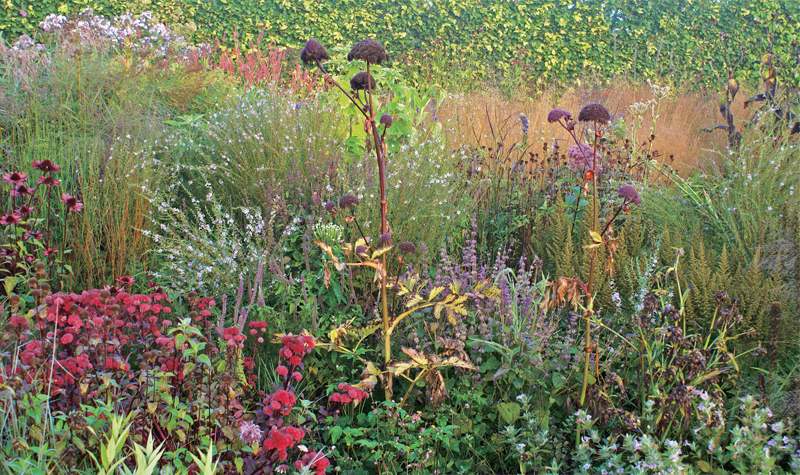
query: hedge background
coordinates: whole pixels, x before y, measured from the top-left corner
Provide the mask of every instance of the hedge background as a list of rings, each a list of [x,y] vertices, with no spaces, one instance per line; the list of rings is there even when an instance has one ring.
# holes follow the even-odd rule
[[[527,65],[527,73],[544,80],[596,73],[608,77],[623,73],[638,78],[669,76],[684,81],[719,85],[729,64],[739,79],[757,80],[759,59],[765,53],[774,53],[780,81],[800,84],[800,53],[799,40],[800,1],[792,0],[326,0],[0,0],[6,6],[0,14],[0,32],[6,41],[24,33],[33,34],[41,20],[51,12],[74,13],[88,7],[105,16],[149,10],[174,29],[182,30],[194,42],[226,39],[229,45],[234,30],[245,44],[256,38],[264,27],[264,41],[297,49],[310,37],[327,46],[351,42],[370,36],[384,43],[393,58],[437,68],[450,68],[455,64],[469,63],[476,75],[511,74]]]

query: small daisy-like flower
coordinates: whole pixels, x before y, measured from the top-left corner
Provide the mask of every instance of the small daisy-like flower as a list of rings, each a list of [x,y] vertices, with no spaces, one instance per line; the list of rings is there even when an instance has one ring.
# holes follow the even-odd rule
[[[121,283],[124,285],[132,285],[135,283],[135,279],[129,276],[120,276],[122,277],[118,277],[114,280]]]
[[[39,161],[37,160],[32,162],[31,166],[36,169],[46,172],[57,172],[61,171],[61,167],[49,160]]]
[[[7,182],[14,185],[22,185],[27,179],[27,173],[22,173],[14,171],[15,172],[11,172],[3,174],[3,180]]]
[[[57,180],[52,177],[53,176],[49,176],[41,175],[38,180],[38,184],[43,184],[49,187],[53,186],[57,186],[56,187],[60,185],[60,181]]]
[[[72,196],[67,193],[63,193],[61,199],[61,201],[66,205],[67,211],[74,212],[80,212],[83,208],[83,204],[79,201],[78,201],[77,197]]]
[[[24,196],[33,195],[34,191],[24,184],[20,184],[13,187],[10,192],[11,196]]]
[[[19,214],[15,213],[8,213],[4,215],[0,216],[0,225],[9,226],[17,224],[22,222],[22,218]]]
[[[28,206],[22,206],[14,212],[20,216],[26,216],[30,214],[34,211],[34,209]]]
[[[384,61],[388,61],[389,59],[388,55],[382,45],[376,41],[368,38],[357,43],[347,55],[347,61],[362,60],[371,64],[379,65]]]
[[[43,238],[43,233],[40,231],[33,230],[31,231],[26,231],[23,237],[24,240],[33,239],[42,240]]]

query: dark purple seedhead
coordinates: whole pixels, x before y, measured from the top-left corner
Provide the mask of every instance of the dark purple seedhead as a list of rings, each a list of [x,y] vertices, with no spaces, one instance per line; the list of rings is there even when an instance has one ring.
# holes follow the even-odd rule
[[[379,246],[385,246],[390,244],[392,240],[392,234],[387,232],[380,235],[379,240]]]
[[[387,127],[387,128],[392,126],[393,122],[393,121],[392,117],[388,114],[383,114],[381,117],[379,122]]]
[[[609,111],[602,105],[598,103],[590,103],[583,107],[579,114],[578,120],[581,122],[599,122],[605,124],[611,121],[611,117]]]
[[[334,210],[336,206],[336,205],[333,201],[329,201],[324,204],[325,211],[330,212]]]
[[[306,44],[301,53],[301,59],[304,64],[316,63],[317,62],[321,63],[330,60],[330,56],[322,45],[317,41],[311,38]]]
[[[633,186],[629,185],[624,185],[619,189],[618,196],[626,201],[636,205],[643,203],[637,191]]]
[[[376,41],[368,38],[357,43],[347,55],[347,61],[362,60],[371,64],[379,65],[384,61],[388,61],[389,59],[388,55],[382,45]]]
[[[548,113],[547,119],[549,123],[559,122],[562,118],[567,120],[571,120],[571,114],[561,109],[556,108],[552,110]]]
[[[365,245],[357,245],[355,248],[355,253],[358,254],[363,254],[365,253],[367,248],[366,247]]]
[[[350,81],[350,85],[353,91],[365,90],[369,89],[374,91],[376,87],[376,82],[374,78],[366,72],[358,72]]]
[[[339,201],[339,207],[343,209],[352,209],[360,203],[359,199],[354,195],[349,193],[342,196]]]
[[[398,245],[398,249],[402,252],[406,254],[414,254],[418,251],[417,250],[416,246],[411,242],[407,241],[403,241]]]

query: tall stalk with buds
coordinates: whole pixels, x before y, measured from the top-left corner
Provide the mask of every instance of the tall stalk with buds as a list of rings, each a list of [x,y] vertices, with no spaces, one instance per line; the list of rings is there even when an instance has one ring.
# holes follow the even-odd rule
[[[380,195],[380,233],[382,237],[390,232],[387,219],[386,178],[386,145],[383,139],[387,128],[392,125],[392,118],[386,114],[376,121],[373,105],[373,91],[377,84],[371,73],[371,65],[379,65],[384,61],[388,61],[388,55],[382,45],[374,40],[367,38],[357,43],[347,55],[347,61],[365,61],[367,71],[356,74],[350,82],[352,92],[346,91],[324,68],[323,63],[331,59],[323,46],[315,40],[309,40],[301,53],[301,59],[306,64],[316,64],[327,83],[332,84],[342,92],[356,107],[364,117],[364,130],[371,135],[378,168]],[[384,335],[384,359],[387,364],[391,359],[391,323],[388,307],[386,263],[385,253],[381,257],[384,271],[380,281],[381,307]],[[379,133],[379,125],[383,125],[383,132]],[[363,90],[364,99],[360,98]]]

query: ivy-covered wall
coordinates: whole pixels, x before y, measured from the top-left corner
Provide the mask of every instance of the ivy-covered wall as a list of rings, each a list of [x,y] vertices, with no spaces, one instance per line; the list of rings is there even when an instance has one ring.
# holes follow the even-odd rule
[[[667,74],[686,81],[716,82],[723,77],[729,64],[741,79],[758,79],[758,62],[765,53],[775,53],[781,79],[798,83],[800,56],[800,0],[344,0],[0,0],[6,7],[0,11],[0,30],[6,40],[23,33],[31,34],[49,12],[74,13],[88,7],[105,16],[150,10],[170,26],[187,25],[194,42],[230,38],[235,30],[245,45],[265,28],[264,41],[299,49],[308,38],[315,38],[325,45],[353,42],[369,35],[383,42],[395,59],[409,53],[441,67],[469,60],[477,72],[505,71],[525,63],[533,73],[548,78],[563,78],[582,73],[609,75],[625,73],[644,78]]]

